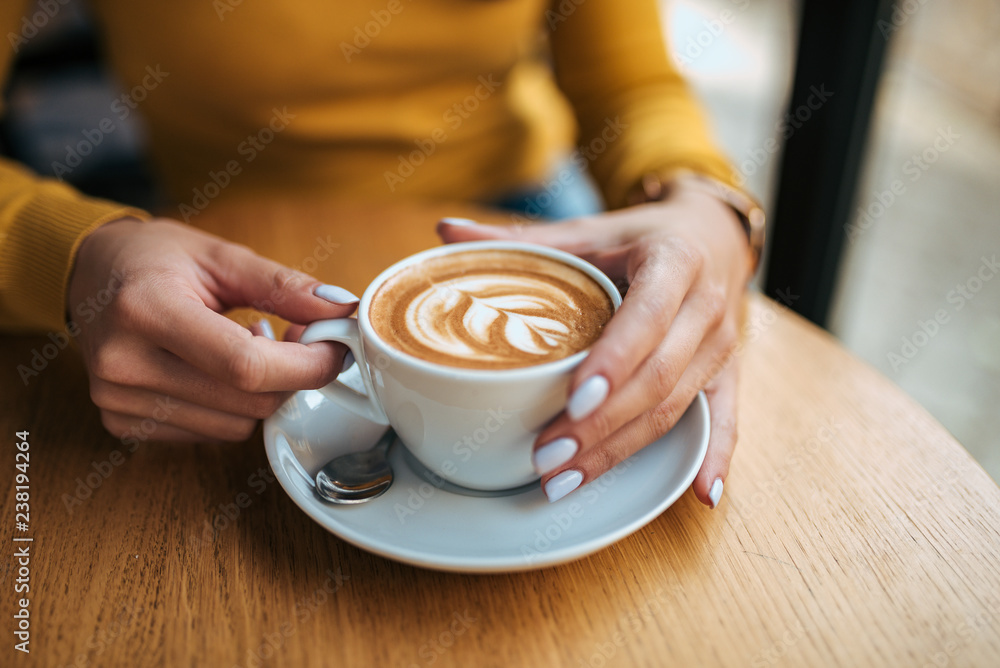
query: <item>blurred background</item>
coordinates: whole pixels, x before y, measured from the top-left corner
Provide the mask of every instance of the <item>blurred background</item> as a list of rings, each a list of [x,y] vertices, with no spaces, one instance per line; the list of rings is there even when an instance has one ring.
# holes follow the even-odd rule
[[[1000,259],[1000,0],[968,0],[958,3],[913,2],[897,3],[902,10],[885,29],[888,43],[863,156],[827,326],[848,349],[884,373],[929,410],[965,446],[995,480],[1000,482],[1000,275],[983,260]],[[747,178],[747,186],[767,204],[773,204],[781,155],[771,154],[762,166],[756,159],[788,109],[798,37],[799,3],[792,0],[663,0],[665,27],[676,62],[688,76],[708,108],[721,143]],[[724,30],[710,41],[702,33],[718,29],[713,21],[723,22]],[[733,15],[725,24],[724,11]]]
[[[856,182],[838,243],[843,246],[832,269],[832,293],[818,318],[845,346],[889,377],[930,411],[965,446],[995,480],[1000,481],[1000,273],[993,259],[1000,249],[1000,0],[966,0],[956,3],[899,0],[889,23],[874,33],[875,52],[885,49],[877,79],[867,136],[847,181]],[[802,8],[795,0],[661,0],[664,28],[673,57],[706,106],[718,138],[752,191],[774,212],[784,156],[782,148],[794,82]],[[121,92],[101,64],[84,2],[69,0],[22,50],[5,92],[7,111],[0,126],[0,149],[44,174],[85,128],[94,128]],[[116,127],[68,179],[89,193],[154,209],[162,200],[143,163],[141,118],[133,113]],[[845,55],[873,51],[871,42],[837,44]],[[810,226],[810,219],[782,223]]]

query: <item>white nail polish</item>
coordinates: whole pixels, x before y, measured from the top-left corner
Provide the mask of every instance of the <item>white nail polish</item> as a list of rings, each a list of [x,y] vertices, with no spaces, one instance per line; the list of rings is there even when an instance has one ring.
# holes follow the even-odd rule
[[[346,372],[355,362],[355,358],[352,352],[348,350],[344,358],[341,373]]]
[[[566,407],[566,412],[573,421],[578,421],[589,415],[603,403],[608,395],[610,387],[607,378],[601,375],[596,375],[590,377],[580,385],[572,395]]]
[[[267,319],[263,319],[259,321],[259,325],[262,335],[267,338],[273,341],[276,340],[275,334],[272,327],[270,323]]]
[[[562,437],[545,444],[536,450],[532,456],[532,462],[535,469],[539,474],[545,474],[566,463],[578,452],[578,444],[574,438]]]
[[[440,222],[453,226],[464,227],[479,225],[475,221],[466,218],[450,217],[445,217],[440,220]]]
[[[564,497],[579,487],[583,480],[583,476],[581,472],[572,469],[563,472],[550,479],[544,486],[544,491],[550,503],[553,503]]]
[[[716,478],[711,487],[709,493],[709,498],[711,502],[711,507],[712,509],[716,508],[721,498],[723,491],[723,482],[721,478]]]
[[[318,297],[337,305],[350,305],[358,302],[359,298],[350,292],[337,286],[326,284],[321,284],[314,289],[314,294]]]

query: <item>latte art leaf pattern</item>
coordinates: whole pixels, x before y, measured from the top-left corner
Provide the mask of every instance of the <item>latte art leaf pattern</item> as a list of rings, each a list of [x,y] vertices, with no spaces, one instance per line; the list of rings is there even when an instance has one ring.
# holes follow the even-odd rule
[[[552,285],[540,285],[529,277],[495,275],[479,276],[454,279],[442,284],[432,284],[412,301],[407,311],[407,325],[421,344],[442,350],[457,358],[476,359],[491,358],[499,360],[513,355],[518,358],[523,357],[510,349],[515,349],[522,354],[546,357],[569,345],[573,333],[566,323],[552,316],[572,305],[571,297],[564,292],[553,290]]]
[[[378,332],[393,345],[414,356],[447,365],[474,368],[510,368],[528,366],[564,358],[590,346],[612,314],[611,302],[601,287],[583,272],[554,260],[519,251],[472,251],[436,259],[402,272],[383,285],[373,301],[371,319]]]

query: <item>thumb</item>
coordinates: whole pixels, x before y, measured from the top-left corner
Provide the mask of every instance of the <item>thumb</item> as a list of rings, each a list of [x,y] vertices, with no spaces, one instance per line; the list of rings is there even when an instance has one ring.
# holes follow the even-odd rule
[[[228,307],[251,307],[263,312],[275,314],[291,322],[304,324],[323,319],[345,317],[353,312],[359,300],[357,296],[338,286],[324,284],[311,276],[259,255],[245,247],[225,242],[221,242],[211,255],[211,262],[201,263],[215,280],[218,298]]]
[[[599,224],[596,218],[584,217],[565,221],[523,225],[489,225],[463,218],[442,218],[437,225],[437,233],[445,243],[485,240],[506,240],[537,244],[558,248],[577,255],[586,255],[609,245],[618,236],[613,226]]]

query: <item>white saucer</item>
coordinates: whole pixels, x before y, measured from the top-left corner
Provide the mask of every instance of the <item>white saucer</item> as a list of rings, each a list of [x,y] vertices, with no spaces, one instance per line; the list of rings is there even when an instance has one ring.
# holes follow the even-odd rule
[[[433,485],[415,472],[400,441],[393,446],[390,457],[396,475],[393,485],[383,496],[358,506],[333,506],[321,501],[314,491],[313,476],[324,463],[344,450],[342,446],[324,448],[323,434],[336,432],[335,421],[341,409],[314,390],[295,394],[286,408],[264,422],[264,436],[268,459],[281,486],[305,513],[333,534],[367,551],[409,564],[438,570],[468,572],[503,572],[536,569],[581,558],[615,542],[643,527],[676,501],[691,484],[705,457],[709,434],[709,411],[705,396],[700,393],[673,430],[608,473],[551,505],[537,484],[509,496],[473,497]]]

